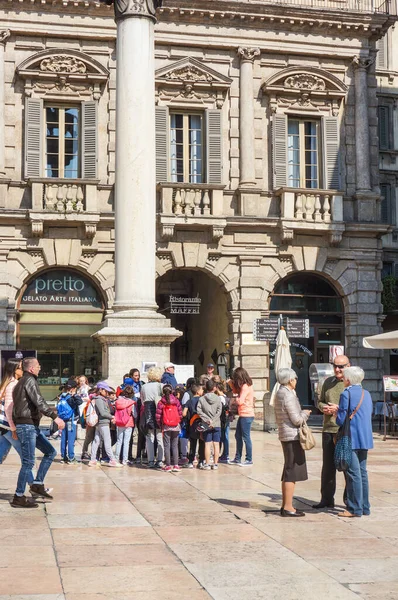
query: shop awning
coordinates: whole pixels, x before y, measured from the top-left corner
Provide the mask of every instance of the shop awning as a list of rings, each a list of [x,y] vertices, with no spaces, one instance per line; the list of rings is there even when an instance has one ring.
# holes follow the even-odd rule
[[[363,345],[365,348],[382,349],[394,349],[398,348],[398,330],[389,332],[368,337],[363,339]]]

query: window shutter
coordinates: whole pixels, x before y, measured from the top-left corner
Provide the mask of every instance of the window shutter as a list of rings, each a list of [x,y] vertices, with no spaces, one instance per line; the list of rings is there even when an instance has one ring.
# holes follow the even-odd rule
[[[331,189],[340,190],[340,175],[339,152],[339,125],[337,117],[322,117],[323,127],[323,165],[324,179],[323,184],[326,189]]]
[[[394,266],[394,277],[397,278],[398,278],[398,263],[395,263]]]
[[[43,116],[43,101],[40,99],[27,98],[25,104],[25,170],[24,168],[25,178],[34,177],[39,177],[43,176],[42,167],[42,162]]]
[[[379,142],[379,147],[381,150],[385,150],[389,149],[389,137],[390,133],[389,129],[390,115],[390,111],[388,106],[378,106],[378,120]]]
[[[168,176],[169,170],[169,111],[168,107],[161,107],[157,106],[155,110],[156,143],[156,182],[167,182],[169,178]]]
[[[221,110],[215,109],[210,109],[206,111],[206,134],[207,150],[206,154],[207,160],[207,183],[214,184],[222,184],[222,117]]]
[[[274,188],[278,188],[287,186],[287,168],[288,164],[287,147],[287,116],[276,114],[273,116],[272,127],[272,148],[273,170],[273,184]]]
[[[97,101],[88,101],[86,102],[82,102],[82,158],[81,162],[82,166],[82,177],[89,179],[97,179],[97,161],[98,135],[97,112]]]
[[[387,33],[380,39],[376,43],[376,48],[378,51],[376,57],[376,69],[388,69],[388,38]]]
[[[388,184],[383,184],[380,186],[381,196],[381,222],[383,223],[392,224],[392,213],[391,190],[391,186]]]

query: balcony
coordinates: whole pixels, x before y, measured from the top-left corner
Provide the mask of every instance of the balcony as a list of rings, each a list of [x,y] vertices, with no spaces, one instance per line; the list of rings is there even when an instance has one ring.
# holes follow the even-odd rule
[[[331,190],[292,188],[280,188],[276,193],[280,198],[280,208],[282,239],[286,242],[293,239],[295,233],[316,233],[327,232],[331,244],[336,246],[340,243],[345,227],[343,220],[343,196],[339,192]]]
[[[160,183],[158,187],[158,196],[160,216],[161,234],[163,239],[171,239],[174,235],[175,227],[188,226],[199,229],[205,228],[210,229],[214,240],[221,239],[226,223],[223,207],[223,191],[225,186],[221,185],[203,184],[169,183]]]
[[[321,10],[365,13],[370,14],[397,15],[397,4],[396,0],[264,0],[264,4],[270,4],[279,6],[294,7]]]
[[[37,237],[43,236],[44,222],[57,222],[62,221],[64,225],[81,221],[84,225],[87,239],[94,237],[99,219],[97,180],[45,178],[32,178],[28,180],[31,188],[32,209],[29,214],[32,227],[32,236]]]

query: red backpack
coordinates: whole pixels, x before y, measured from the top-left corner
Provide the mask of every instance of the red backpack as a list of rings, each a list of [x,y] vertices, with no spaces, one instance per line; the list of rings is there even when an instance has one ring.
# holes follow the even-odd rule
[[[174,404],[164,404],[163,409],[163,418],[162,416],[164,426],[172,427],[176,427],[180,422],[180,417],[177,406]]]
[[[130,410],[130,414],[128,409],[126,408],[122,408],[124,409],[117,409],[115,413],[115,423],[117,427],[126,427],[130,419],[131,415],[131,408]]]

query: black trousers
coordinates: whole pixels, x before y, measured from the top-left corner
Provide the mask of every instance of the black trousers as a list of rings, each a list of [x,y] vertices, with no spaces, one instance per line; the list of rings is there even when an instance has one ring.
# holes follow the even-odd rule
[[[163,432],[164,453],[166,466],[178,466],[178,449],[179,431],[172,431],[168,430]]]
[[[335,446],[333,433],[323,432],[322,435],[323,462],[321,476],[321,502],[330,505],[334,504],[334,499],[336,488],[336,470],[334,462],[334,454]]]
[[[203,462],[205,459],[205,452],[204,454],[205,446],[203,440],[199,439],[190,438],[189,454],[188,457],[190,463],[194,463],[193,462],[195,458],[197,443],[199,443],[199,462]]]

